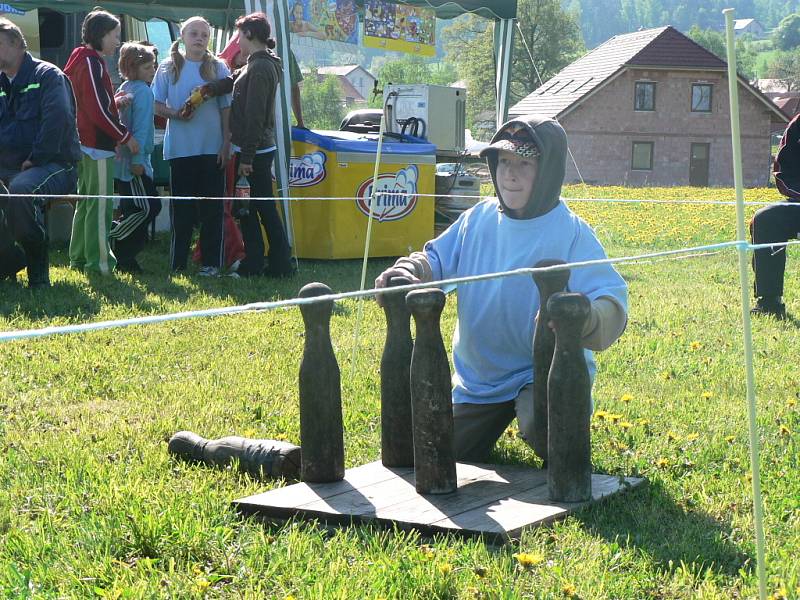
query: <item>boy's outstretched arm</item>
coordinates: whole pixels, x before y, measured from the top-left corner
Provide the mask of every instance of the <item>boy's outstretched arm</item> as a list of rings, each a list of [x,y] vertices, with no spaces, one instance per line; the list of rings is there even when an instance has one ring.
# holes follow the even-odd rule
[[[591,302],[591,314],[584,327],[582,334],[582,343],[585,348],[595,351],[600,351],[606,349],[622,335],[627,325],[627,314],[622,305],[615,299],[609,296],[603,296]]]

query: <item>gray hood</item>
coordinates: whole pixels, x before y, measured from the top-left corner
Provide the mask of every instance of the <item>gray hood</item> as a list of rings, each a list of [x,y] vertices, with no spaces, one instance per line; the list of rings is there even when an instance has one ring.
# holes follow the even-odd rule
[[[515,215],[507,208],[497,185],[496,174],[498,149],[491,145],[483,150],[480,155],[486,158],[502,209],[510,218],[531,219],[547,213],[558,204],[565,175],[567,150],[567,140],[565,131],[559,123],[553,119],[542,115],[530,114],[508,121],[496,132],[492,139],[492,144],[510,136],[510,132],[518,132],[523,128],[539,149],[538,170],[531,197],[525,207]]]

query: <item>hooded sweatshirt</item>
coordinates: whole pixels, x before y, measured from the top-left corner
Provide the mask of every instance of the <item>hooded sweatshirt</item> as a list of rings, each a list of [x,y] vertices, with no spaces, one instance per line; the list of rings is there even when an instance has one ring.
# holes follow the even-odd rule
[[[82,146],[113,153],[117,144],[126,144],[132,135],[121,122],[115,102],[112,84],[103,57],[95,50],[82,45],[74,49],[67,62],[64,71],[71,81],[77,104],[77,118],[79,138]]]
[[[248,58],[247,64],[232,75],[211,85],[213,95],[219,95],[233,91],[230,119],[231,143],[239,149],[241,163],[252,164],[255,153],[275,147],[275,103],[277,86],[282,76],[282,68],[281,59],[270,50],[253,52]]]
[[[462,214],[455,223],[436,239],[427,243],[421,256],[402,259],[398,263],[426,279],[436,280],[528,268],[545,259],[559,259],[570,262],[607,258],[589,225],[569,210],[559,197],[566,166],[566,136],[558,122],[535,115],[505,124],[498,135],[507,127],[522,125],[530,130],[540,151],[538,173],[528,203],[512,218],[500,198],[484,200]],[[522,388],[533,381],[532,342],[539,305],[538,291],[530,275],[520,275],[458,285],[458,320],[453,338],[453,402],[458,403],[497,403],[514,399]],[[568,284],[569,291],[584,293],[595,304],[601,298],[615,313],[616,330],[609,337],[612,341],[623,332],[627,307],[627,286],[610,264],[572,270]],[[493,179],[496,175],[496,150],[486,153]],[[595,365],[591,350],[585,350],[590,376],[594,377]]]

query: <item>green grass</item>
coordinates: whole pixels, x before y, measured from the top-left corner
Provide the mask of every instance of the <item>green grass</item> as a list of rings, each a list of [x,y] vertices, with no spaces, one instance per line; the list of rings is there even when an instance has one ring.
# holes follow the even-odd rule
[[[447,537],[421,540],[417,534],[360,527],[330,531],[314,523],[263,524],[237,516],[229,501],[284,484],[256,481],[240,473],[173,462],[166,453],[166,441],[173,432],[188,428],[209,437],[233,434],[298,441],[297,374],[302,347],[302,322],[296,309],[114,330],[0,344],[0,598],[555,598],[574,591],[581,598],[742,598],[756,595],[756,585],[737,255],[730,250],[706,256],[619,266],[630,286],[630,324],[621,340],[599,356],[592,444],[597,471],[647,477],[650,485],[574,515],[548,529],[526,532],[518,543],[498,547]],[[0,330],[82,322],[292,297],[306,281],[325,281],[337,291],[357,289],[360,272],[358,261],[302,262],[300,274],[292,280],[205,280],[192,276],[169,279],[166,275],[166,242],[151,244],[144,261],[150,275],[93,280],[64,268],[64,250],[54,253],[53,290],[38,294],[0,283]],[[800,375],[797,370],[798,322],[756,319],[754,331],[770,592],[797,598],[800,584],[800,482],[798,464]],[[731,207],[573,204],[594,225],[612,257],[730,239],[735,229]],[[342,372],[347,467],[379,459],[379,365],[384,333],[382,312],[367,301],[356,365],[351,364],[357,303],[341,302],[332,319],[332,336]],[[520,463],[534,458],[511,427],[498,444],[496,460]],[[800,316],[796,256],[790,256],[786,295],[789,312]],[[448,346],[455,317],[455,301],[451,297],[442,324]],[[390,262],[386,259],[372,260],[368,282]],[[529,553],[537,564],[525,569],[515,555]],[[660,198],[665,190],[627,190]],[[719,189],[711,194],[727,200],[733,192]],[[599,196],[623,193],[596,189]]]

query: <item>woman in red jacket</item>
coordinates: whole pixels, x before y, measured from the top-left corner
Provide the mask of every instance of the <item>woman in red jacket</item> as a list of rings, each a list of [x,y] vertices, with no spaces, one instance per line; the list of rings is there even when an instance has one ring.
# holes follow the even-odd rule
[[[133,155],[139,152],[139,144],[121,122],[115,102],[112,85],[103,56],[113,56],[120,43],[120,21],[107,11],[97,9],[90,12],[83,21],[82,30],[83,45],[74,49],[64,70],[71,81],[77,104],[77,119],[82,155],[78,168],[78,194],[89,197],[78,201],[73,223],[69,252],[70,267],[108,275],[113,269],[116,262],[109,245],[108,234],[111,227],[113,208],[114,155],[117,145],[127,145]]]

